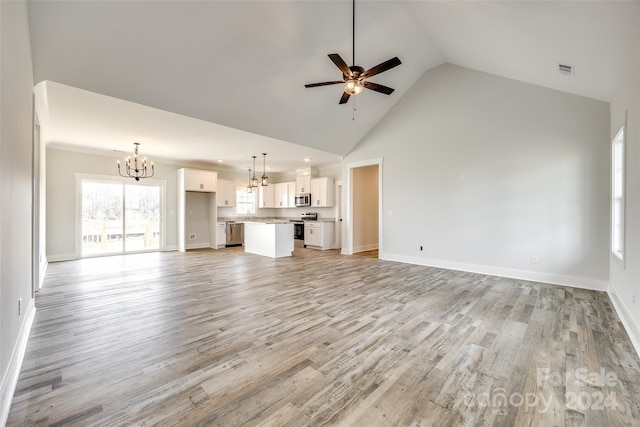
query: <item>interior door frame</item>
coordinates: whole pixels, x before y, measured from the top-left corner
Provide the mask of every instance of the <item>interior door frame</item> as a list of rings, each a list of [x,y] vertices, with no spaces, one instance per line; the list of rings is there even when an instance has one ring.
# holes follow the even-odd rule
[[[347,163],[346,168],[346,222],[343,226],[343,243],[342,254],[353,255],[353,195],[354,191],[353,186],[353,170],[361,167],[374,166],[378,165],[378,258],[380,258],[384,251],[383,236],[383,217],[382,213],[383,201],[383,157]]]
[[[83,258],[82,253],[82,189],[82,184],[83,180],[88,180],[98,182],[110,183],[131,184],[131,179],[117,176],[75,173],[76,187],[76,197],[75,210],[76,214],[75,223],[75,234],[74,238],[75,244],[75,255],[77,259]],[[166,190],[167,180],[147,178],[142,185],[152,185],[160,187],[160,217],[161,223],[160,227],[161,233],[159,244],[159,248],[157,250],[129,252],[131,253],[150,252],[164,251],[166,247],[167,220],[166,209]],[[119,253],[99,254],[84,256],[87,258],[101,256],[123,255],[127,252],[117,252]]]

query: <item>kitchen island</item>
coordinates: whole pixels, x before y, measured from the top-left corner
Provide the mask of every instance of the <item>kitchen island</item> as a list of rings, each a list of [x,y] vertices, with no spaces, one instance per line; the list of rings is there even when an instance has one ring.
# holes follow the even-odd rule
[[[294,249],[294,228],[292,222],[280,221],[270,221],[262,222],[248,221],[244,223],[244,244],[245,252],[275,258],[291,256]]]

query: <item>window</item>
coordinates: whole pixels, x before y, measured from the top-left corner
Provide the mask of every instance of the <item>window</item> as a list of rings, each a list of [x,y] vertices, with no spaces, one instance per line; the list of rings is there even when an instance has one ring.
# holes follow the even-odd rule
[[[239,215],[254,215],[256,212],[256,192],[249,193],[246,191],[246,187],[237,187],[236,193],[237,197],[236,213]]]
[[[624,212],[625,208],[624,167],[625,163],[624,130],[624,125],[614,139],[612,143],[612,253],[622,260],[624,251]]]

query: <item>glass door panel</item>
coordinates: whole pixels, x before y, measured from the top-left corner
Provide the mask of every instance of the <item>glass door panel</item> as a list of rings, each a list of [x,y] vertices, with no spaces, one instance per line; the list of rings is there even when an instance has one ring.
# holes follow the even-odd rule
[[[100,183],[83,181],[82,188],[82,255],[106,254],[121,253],[123,249],[123,217],[122,213],[123,197],[122,184]]]
[[[125,185],[125,252],[152,250],[156,250],[160,248],[160,188],[156,186],[132,185]]]

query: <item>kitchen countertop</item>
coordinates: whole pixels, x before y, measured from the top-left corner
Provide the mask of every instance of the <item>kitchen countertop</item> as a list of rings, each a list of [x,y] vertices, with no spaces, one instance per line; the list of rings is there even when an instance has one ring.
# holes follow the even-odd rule
[[[287,223],[293,221],[301,221],[300,217],[235,217],[219,217],[217,221],[220,222],[230,221],[241,222],[248,222],[271,223]],[[335,218],[318,218],[318,220],[305,220],[303,221],[318,222],[335,222]]]

